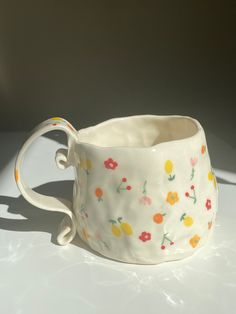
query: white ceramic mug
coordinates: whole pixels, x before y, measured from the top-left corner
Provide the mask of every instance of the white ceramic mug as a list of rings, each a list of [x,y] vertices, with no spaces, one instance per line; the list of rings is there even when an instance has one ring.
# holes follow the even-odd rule
[[[76,233],[94,250],[110,258],[130,263],[151,264],[180,259],[191,255],[199,248],[205,244],[213,228],[217,206],[217,199],[218,193],[216,179],[212,171],[204,132],[199,122],[193,118],[181,116],[165,116],[144,115],[112,119],[77,132],[71,124],[62,118],[52,118],[42,123],[33,131],[20,150],[17,157],[15,171],[15,178],[22,195],[32,204],[43,209],[62,212],[66,215],[60,227],[58,238],[58,243],[63,245],[71,242]],[[38,194],[22,182],[20,169],[26,150],[36,138],[51,130],[62,130],[68,135],[68,150],[59,150],[56,154],[56,164],[63,169],[69,166],[73,166],[75,170],[75,178],[72,202],[62,199]]]

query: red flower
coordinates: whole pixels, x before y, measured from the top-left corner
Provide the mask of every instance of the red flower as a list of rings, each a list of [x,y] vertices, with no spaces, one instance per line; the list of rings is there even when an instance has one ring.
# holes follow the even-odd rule
[[[115,169],[118,165],[118,163],[111,158],[108,158],[105,162],[104,160],[104,164],[107,169],[110,169],[115,170]]]
[[[191,185],[191,189],[194,190],[195,186],[194,188],[194,185]]]
[[[209,210],[211,209],[211,200],[209,199],[208,198],[205,205],[208,211]]]
[[[126,189],[127,190],[131,190],[133,188],[131,186],[127,186]]]
[[[122,182],[127,182],[127,178],[123,177],[122,180]]]
[[[144,242],[151,240],[151,233],[147,232],[142,232],[140,236],[139,235],[139,239],[143,241]]]
[[[185,194],[186,197],[189,197],[189,193],[187,191]]]

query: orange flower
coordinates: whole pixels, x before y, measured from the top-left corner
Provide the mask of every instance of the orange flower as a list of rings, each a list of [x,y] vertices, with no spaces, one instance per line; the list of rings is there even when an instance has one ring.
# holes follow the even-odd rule
[[[197,234],[193,236],[189,241],[190,245],[194,248],[197,246],[200,240],[200,236],[198,236]]]
[[[204,145],[202,145],[201,149],[201,153],[204,154],[206,150],[206,146]]]
[[[166,200],[170,205],[174,205],[175,203],[179,201],[178,193],[176,192],[169,192],[167,196]]]
[[[98,187],[98,188],[95,189],[95,194],[98,199],[98,201],[101,201],[102,199],[103,194],[103,190],[102,189]]]

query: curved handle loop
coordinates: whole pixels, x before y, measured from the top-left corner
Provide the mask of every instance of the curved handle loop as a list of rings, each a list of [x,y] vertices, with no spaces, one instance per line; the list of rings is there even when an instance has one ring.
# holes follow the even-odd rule
[[[21,174],[21,166],[24,159],[24,156],[27,150],[34,140],[46,133],[53,130],[62,130],[67,134],[68,146],[67,157],[65,153],[67,150],[59,150],[56,155],[56,161],[59,167],[63,169],[70,165],[75,164],[74,146],[77,141],[77,132],[69,122],[64,119],[57,117],[46,120],[38,125],[31,133],[27,140],[23,144],[17,156],[15,166],[15,180],[20,191],[25,199],[34,206],[47,210],[61,212],[66,214],[60,226],[57,240],[60,245],[64,245],[72,241],[76,233],[76,219],[72,210],[72,202],[61,198],[57,198],[40,194],[31,189],[26,183],[22,181]]]

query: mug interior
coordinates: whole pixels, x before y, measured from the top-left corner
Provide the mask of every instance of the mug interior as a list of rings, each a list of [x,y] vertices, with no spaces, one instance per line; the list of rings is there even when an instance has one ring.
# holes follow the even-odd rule
[[[78,133],[79,141],[103,147],[117,147],[121,146],[130,147],[151,147],[161,143],[183,139],[191,137],[198,133],[200,127],[196,120],[189,117],[179,116],[159,116],[146,115],[142,116],[136,116],[111,119],[97,125],[85,129],[81,129]]]

